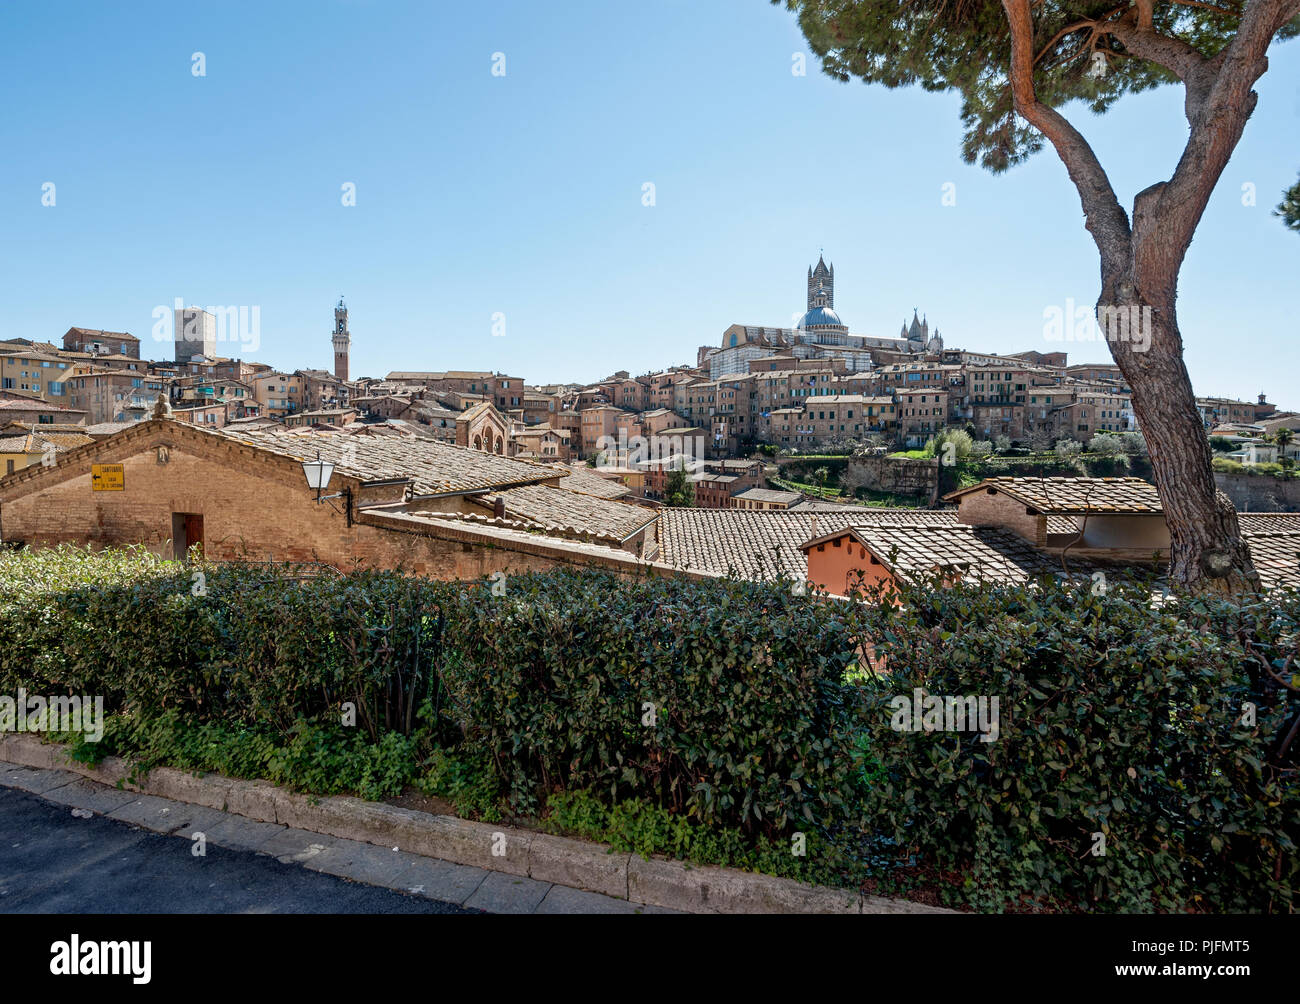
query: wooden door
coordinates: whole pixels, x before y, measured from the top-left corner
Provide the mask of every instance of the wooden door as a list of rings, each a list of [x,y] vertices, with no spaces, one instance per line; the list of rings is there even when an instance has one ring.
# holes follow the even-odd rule
[[[187,549],[198,544],[199,555],[202,557],[204,540],[203,533],[203,515],[187,514],[184,517],[184,528],[185,544]]]

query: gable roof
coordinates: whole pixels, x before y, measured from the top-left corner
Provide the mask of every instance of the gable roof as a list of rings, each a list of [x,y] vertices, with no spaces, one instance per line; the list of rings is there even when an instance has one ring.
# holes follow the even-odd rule
[[[547,531],[557,531],[565,535],[590,536],[622,542],[655,521],[657,513],[638,505],[596,497],[545,485],[528,485],[478,497],[474,501],[491,508],[499,498],[502,502],[507,516],[524,519]]]
[[[462,422],[468,423],[478,418],[481,414],[490,413],[500,425],[508,427],[508,424],[504,418],[490,401],[483,400],[460,413],[456,419],[458,424]]]
[[[722,575],[732,572],[749,579],[770,579],[785,576],[801,579],[806,578],[806,560],[799,548],[800,544],[822,531],[847,527],[860,517],[859,513],[798,514],[780,510],[668,508],[660,510],[657,528],[661,562],[676,568]]]
[[[774,503],[791,503],[796,502],[803,497],[801,492],[759,488],[752,488],[733,496],[739,500],[754,501]]]
[[[47,431],[40,429],[35,429],[22,433],[0,437],[0,453],[44,454],[48,445],[52,446],[57,454],[95,442],[94,438],[82,431]]]
[[[620,481],[603,477],[584,465],[572,465],[558,468],[561,473],[568,473],[557,485],[567,490],[606,499],[617,499],[630,495],[630,489]]]
[[[11,411],[32,411],[73,414],[86,414],[85,409],[74,409],[36,399],[0,399],[0,410]]]
[[[314,456],[318,451],[322,459],[332,462],[340,473],[368,482],[411,481],[413,497],[470,493],[538,483],[562,476],[552,468],[416,436],[353,435],[342,430],[324,429],[286,430],[279,426],[265,429],[224,429],[219,432],[253,446],[300,460]]]
[[[1247,536],[1246,541],[1249,547],[1253,564],[1260,576],[1262,584],[1267,588],[1289,587],[1300,588],[1300,531],[1287,532],[1283,531]]]
[[[96,336],[138,343],[139,339],[129,333],[109,331],[101,329],[91,329],[73,326],[65,334],[65,338],[70,334],[75,333],[86,336]]]
[[[1023,583],[1041,575],[1065,574],[1061,562],[1045,554],[1013,532],[997,527],[949,524],[909,527],[877,525],[854,526],[846,530],[891,572],[899,575],[924,574],[938,570],[955,572],[962,581],[1013,584]],[[1091,570],[1091,564],[1076,559],[1069,563],[1071,576]],[[803,550],[825,541],[813,540],[804,545]]]
[[[976,492],[1003,493],[1042,514],[1053,515],[1111,514],[1161,514],[1163,509],[1155,486],[1137,477],[1098,478],[1082,477],[1058,477],[1042,478],[1020,477],[990,477],[976,485],[960,489],[944,496],[944,500],[956,500]]]

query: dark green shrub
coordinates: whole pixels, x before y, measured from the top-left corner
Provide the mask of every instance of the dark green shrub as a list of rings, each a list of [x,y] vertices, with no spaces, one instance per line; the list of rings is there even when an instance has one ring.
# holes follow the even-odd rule
[[[866,603],[855,611],[891,673],[873,684],[865,724],[886,777],[869,788],[867,812],[874,828],[896,841],[896,865],[916,859],[941,872],[965,875],[967,901],[986,909],[1043,907],[1100,910],[1288,910],[1300,872],[1294,840],[1300,831],[1300,804],[1293,758],[1272,766],[1265,761],[1300,704],[1269,684],[1260,667],[1294,655],[1300,602],[1292,592],[1252,606],[1189,600],[1153,610],[1148,586],[1114,583],[1104,592],[1052,581],[1021,589],[905,586],[902,605]],[[919,687],[933,694],[999,697],[999,737],[985,743],[973,732],[895,731],[890,701]],[[1255,725],[1243,724],[1247,702],[1257,707]]]
[[[178,710],[198,720],[267,724],[286,732],[296,721],[329,716],[341,721],[344,701],[355,704],[357,727],[373,740],[386,730],[412,734],[421,704],[436,692],[435,661],[439,605],[447,587],[394,572],[363,572],[298,581],[289,572],[228,565],[190,567],[162,561],[142,551],[98,553],[62,548],[0,557],[0,692],[101,694],[109,711],[126,708],[143,717]]]
[[[633,848],[807,878],[940,898],[981,909],[1274,911],[1293,910],[1300,812],[1295,765],[1300,743],[1284,739],[1300,719],[1295,679],[1300,629],[1300,593],[1283,591],[1231,602],[1200,598],[1153,605],[1149,585],[1112,581],[1104,591],[1050,580],[1019,588],[905,586],[895,602],[846,603],[793,595],[789,585],[658,577],[630,580],[583,569],[509,577],[502,596],[481,585],[431,582],[384,571],[305,581],[257,567],[182,566],[141,553],[60,550],[0,554],[0,692],[103,694],[111,712],[103,743],[73,742],[73,755],[89,762],[117,752],[145,767],[160,764],[271,780],[322,794],[351,790],[377,799],[413,784],[477,816],[549,811],[553,826]],[[939,695],[999,697],[999,737],[989,744],[967,732],[899,732],[890,727],[890,701],[919,687]],[[867,644],[889,675],[874,675],[857,656]],[[357,704],[357,728],[340,724],[344,701]],[[807,838],[807,858],[790,853],[796,832]],[[447,618],[439,662],[439,610]]]
[[[791,594],[790,585],[659,577],[628,581],[603,572],[560,572],[512,577],[503,597],[484,589],[467,591],[450,613],[444,677],[468,746],[493,758],[517,809],[533,809],[551,791],[593,788],[613,802],[636,797],[707,823],[734,825],[751,834],[826,825],[850,812],[853,733],[860,690],[843,680],[853,652],[840,607]]]

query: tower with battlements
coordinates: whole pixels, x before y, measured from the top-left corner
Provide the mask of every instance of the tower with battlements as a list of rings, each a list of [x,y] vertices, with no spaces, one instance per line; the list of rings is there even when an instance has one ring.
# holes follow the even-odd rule
[[[335,321],[332,339],[334,354],[334,374],[337,379],[345,381],[349,380],[349,366],[350,332],[348,328],[348,310],[342,297],[334,310]]]

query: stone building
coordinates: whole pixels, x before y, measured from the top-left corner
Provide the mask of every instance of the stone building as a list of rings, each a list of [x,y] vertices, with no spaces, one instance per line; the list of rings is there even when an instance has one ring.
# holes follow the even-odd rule
[[[456,445],[483,452],[505,455],[509,436],[509,427],[504,417],[490,402],[484,401],[468,409],[456,417]]]
[[[633,571],[639,567],[656,513],[644,507],[567,490],[564,466],[533,464],[411,436],[245,429],[232,436],[159,417],[59,455],[55,464],[30,466],[0,480],[0,541],[37,548],[67,542],[107,547],[140,544],[162,555],[182,555],[195,544],[212,560],[318,561],[337,567],[397,568],[441,578],[477,578],[497,569],[512,573],[569,564]],[[320,499],[308,486],[302,462],[318,457],[335,466]],[[114,491],[98,489],[105,466],[116,474]]]
[[[129,333],[71,327],[63,336],[62,342],[64,350],[102,355],[120,354],[139,360],[141,356],[139,339]]]

